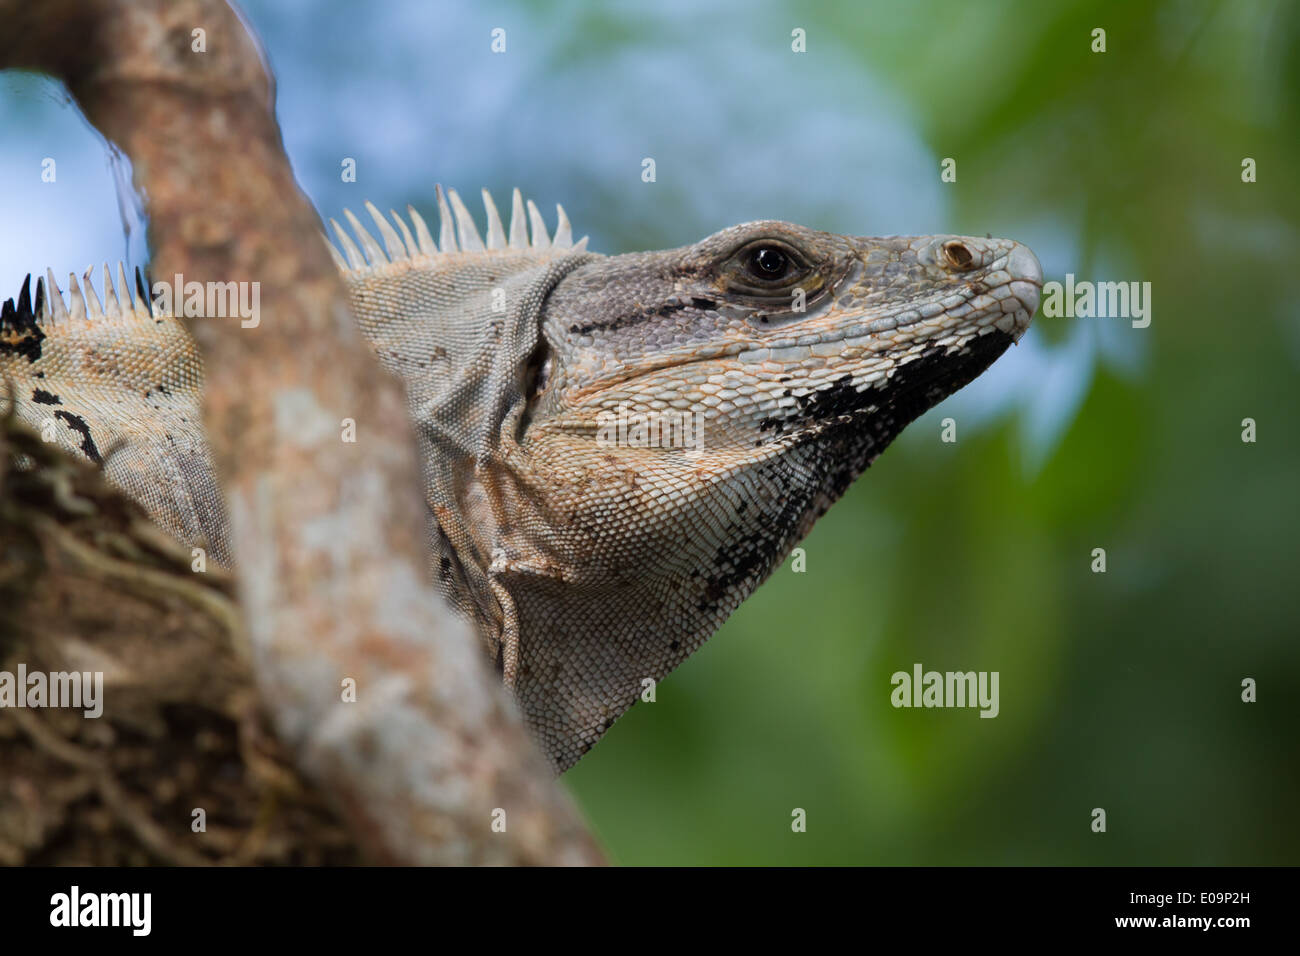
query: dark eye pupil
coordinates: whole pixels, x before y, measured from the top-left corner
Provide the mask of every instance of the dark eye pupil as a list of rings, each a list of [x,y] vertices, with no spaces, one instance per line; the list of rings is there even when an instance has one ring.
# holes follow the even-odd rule
[[[766,277],[773,277],[781,275],[786,270],[787,260],[786,255],[774,247],[764,247],[759,249],[754,253],[753,262],[758,273]]]

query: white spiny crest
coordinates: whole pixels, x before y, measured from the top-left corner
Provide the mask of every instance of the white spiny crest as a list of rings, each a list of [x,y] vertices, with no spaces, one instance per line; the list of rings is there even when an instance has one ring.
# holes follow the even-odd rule
[[[416,241],[404,220],[398,215],[396,211],[390,208],[390,214],[400,230],[407,258],[416,256],[419,252]]]
[[[441,251],[445,253],[458,251],[455,237],[453,217],[441,184],[437,184],[435,188],[436,200],[439,211],[440,224],[439,247]]]
[[[416,227],[419,249],[422,254],[433,256],[438,252],[437,247],[422,216],[412,205],[408,204],[407,211]],[[393,214],[396,219],[396,213]]]
[[[394,263],[454,253],[487,253],[506,250],[517,251],[584,250],[587,239],[573,242],[571,225],[562,207],[557,204],[557,225],[553,236],[549,234],[544,218],[532,200],[525,203],[518,189],[513,190],[510,223],[507,229],[495,203],[486,188],[482,192],[486,216],[486,241],[482,236],[470,211],[455,190],[445,190],[439,185],[435,190],[440,221],[439,236],[436,243],[425,220],[415,208],[408,204],[407,213],[414,230],[397,211],[390,210],[391,224],[371,202],[364,203],[383,241],[379,242],[349,209],[343,212],[352,230],[351,235],[334,219],[329,220],[337,239],[337,244],[324,237],[339,271],[362,273]]]
[[[103,266],[103,285],[104,293],[103,302],[105,315],[111,318],[121,318],[122,316],[111,272],[106,262]]]
[[[550,247],[550,242],[544,220],[532,199],[526,201],[532,230],[532,243],[535,248],[544,249]]]
[[[76,277],[74,273],[69,273],[69,280],[70,286],[69,293],[71,302],[70,303],[69,311],[73,318],[87,318],[87,312],[86,303]]]
[[[69,274],[69,294],[66,300],[55,279],[52,270],[47,269],[44,279],[38,285],[38,299],[40,303],[37,318],[44,322],[57,323],[64,320],[117,320],[128,319],[145,320],[154,315],[138,270],[135,289],[127,279],[124,265],[120,260],[117,264],[117,278],[115,282],[110,265],[106,263],[102,266],[103,278],[102,302],[93,284],[94,266],[88,267],[80,280],[75,274]]]
[[[389,258],[394,261],[398,259],[408,257],[409,254],[402,240],[394,229],[371,202],[367,201],[365,206],[375,222],[383,239]]]
[[[47,293],[44,297],[44,308],[45,314],[41,318],[48,318],[57,321],[70,318],[70,316],[61,292],[58,287],[51,269],[47,268],[46,276],[48,284]]]
[[[505,248],[506,244],[505,230],[499,213],[487,188],[482,188],[482,194],[487,216],[488,230],[486,245],[488,249],[500,249]]]
[[[103,312],[99,300],[95,292],[91,278],[94,269],[93,265],[87,267],[83,275],[84,294],[86,307],[90,318],[95,319],[103,319]]]
[[[509,243],[511,248],[517,250],[529,248],[528,228],[520,189],[514,188],[512,195],[512,205]]]
[[[440,217],[439,243],[435,242],[426,221],[414,207],[408,205],[407,214],[414,230],[398,212],[390,210],[391,224],[370,201],[364,204],[382,240],[381,244],[350,210],[343,210],[352,234],[330,218],[337,242],[321,234],[337,267],[343,272],[362,273],[396,262],[412,262],[451,253],[542,252],[561,250],[584,251],[587,237],[573,243],[571,225],[563,208],[557,204],[557,226],[552,237],[540,212],[531,199],[525,203],[518,188],[512,191],[510,224],[508,230],[487,189],[482,190],[486,215],[486,243],[481,236],[471,214],[455,190],[444,191],[439,185],[435,191]],[[137,269],[135,286],[128,282],[124,264],[118,261],[116,282],[109,265],[104,263],[102,303],[91,279],[95,266],[88,267],[81,279],[70,273],[67,300],[57,284],[52,271],[47,269],[39,313],[41,320],[58,322],[63,319],[143,319],[162,314],[155,310]]]
[[[127,280],[123,263],[119,259],[118,266],[118,273],[119,295],[123,298],[122,307],[124,312],[128,311],[133,312],[137,311],[136,297]],[[148,311],[148,305],[143,303],[145,311]]]
[[[484,246],[471,214],[454,189],[449,191],[448,197],[455,215],[457,238],[462,251],[472,252],[484,250]]]

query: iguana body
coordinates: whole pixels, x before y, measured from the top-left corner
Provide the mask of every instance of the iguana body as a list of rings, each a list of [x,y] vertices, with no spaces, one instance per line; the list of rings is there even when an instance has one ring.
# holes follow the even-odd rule
[[[486,243],[457,196],[438,197],[442,220],[437,244],[417,212],[387,223],[372,206],[382,245],[349,214],[356,242],[335,224],[343,255],[336,254],[353,313],[383,364],[405,382],[425,465],[434,575],[450,602],[473,623],[558,769],[570,767],[638,696],[704,642],[908,422],[979,374],[1026,329],[1037,307],[1042,275],[1031,251],[1009,240],[960,237],[849,238],[770,221],[736,226],[682,249],[604,257],[572,243],[564,214],[553,238],[530,203],[531,237],[517,190],[508,232],[489,199]],[[122,273],[100,303],[89,283],[71,282],[69,305],[51,284],[6,305],[0,328],[0,376],[10,381],[20,416],[69,448],[103,463],[109,477],[143,504],[163,528],[229,562],[226,516],[200,424],[201,368],[194,344],[179,319],[152,313],[140,287],[133,296]],[[643,441],[645,424],[693,428],[691,443]]]

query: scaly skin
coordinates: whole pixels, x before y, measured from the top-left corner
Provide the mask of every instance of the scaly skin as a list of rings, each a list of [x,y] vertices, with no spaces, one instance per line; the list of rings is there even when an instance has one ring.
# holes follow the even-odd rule
[[[349,215],[360,248],[336,225],[351,308],[382,363],[406,382],[426,468],[434,576],[453,605],[471,619],[557,769],[569,768],[637,698],[706,640],[910,421],[979,374],[1026,330],[1038,303],[1042,274],[1031,251],[1010,240],[963,237],[852,238],[773,221],[734,226],[683,249],[602,257],[572,243],[566,218],[551,238],[530,203],[531,243],[517,192],[509,233],[490,203],[486,244],[457,196],[438,194],[443,223],[438,244],[413,210],[414,232],[394,215],[400,234],[372,208],[383,246]],[[201,384],[192,371],[198,356],[179,323],[118,295],[99,319],[73,286],[73,321],[20,300],[0,327],[0,372],[14,382],[20,416],[48,427],[55,393],[63,411],[84,421],[88,435],[60,417],[55,438],[85,454],[85,439],[124,450],[107,458],[108,476],[142,499],[162,526],[183,539],[223,542],[225,517],[197,422]],[[647,447],[606,427],[620,414],[630,421],[703,423],[691,446]]]
[[[849,485],[911,420],[979,374],[1027,328],[1038,303],[1042,272],[1028,248],[1007,240],[964,237],[847,238],[775,221],[733,227],[687,248],[599,259],[569,272],[553,291],[544,309],[543,332],[550,351],[548,372],[531,405],[522,441],[504,450],[497,485],[509,509],[496,535],[523,635],[546,635],[546,641],[523,641],[518,686],[524,708],[564,767],[575,761],[642,692],[646,677],[657,681],[701,645],[780,562]],[[610,445],[599,441],[599,414],[621,408],[632,418],[669,409],[703,413],[703,452]],[[801,264],[779,279],[759,279],[747,260],[769,246]],[[804,289],[806,312],[792,311],[793,289]]]

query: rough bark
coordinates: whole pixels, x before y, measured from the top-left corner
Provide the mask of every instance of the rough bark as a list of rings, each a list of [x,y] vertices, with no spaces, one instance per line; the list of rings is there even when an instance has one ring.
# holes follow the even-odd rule
[[[379,368],[353,325],[314,212],[293,181],[273,115],[273,88],[253,41],[227,6],[214,0],[0,0],[0,66],[41,70],[62,79],[90,122],[132,160],[137,189],[145,196],[155,276],[260,283],[260,323],[245,329],[237,317],[191,320],[206,366],[205,420],[233,521],[237,586],[258,699],[294,764],[328,796],[358,846],[374,861],[429,863],[598,862],[598,851],[480,655],[468,625],[450,613],[427,582],[426,521],[410,427],[399,386]],[[131,660],[169,646],[162,621]],[[344,419],[355,421],[356,442],[343,441]],[[343,701],[345,680],[355,680],[356,703]],[[505,832],[492,829],[495,811],[505,811]],[[94,645],[94,633],[80,628],[73,636]],[[196,51],[195,30],[202,30],[205,52]]]
[[[80,710],[0,708],[0,864],[303,864],[360,862],[359,847],[315,787],[304,781],[267,727],[247,655],[240,652],[241,630],[229,574],[192,572],[191,553],[159,531],[139,507],[108,486],[95,467],[66,455],[9,417],[0,420],[0,671],[101,671],[104,675],[104,715],[88,720]],[[202,829],[195,830],[195,810],[203,810]]]

